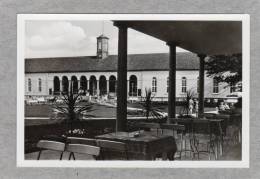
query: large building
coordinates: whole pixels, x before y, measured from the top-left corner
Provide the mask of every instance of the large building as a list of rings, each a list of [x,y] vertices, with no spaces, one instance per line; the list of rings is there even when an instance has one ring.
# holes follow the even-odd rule
[[[87,95],[96,96],[116,96],[117,66],[117,55],[109,55],[108,50],[108,38],[102,35],[97,38],[97,56],[71,57],[45,58],[35,58],[25,59],[25,96],[40,96],[59,95],[63,92],[68,92],[71,88],[75,93],[81,88]],[[156,100],[167,101],[168,97],[169,54],[165,53],[158,53],[154,54],[136,54],[128,55],[127,64],[128,71],[127,75],[128,83],[128,95],[129,99],[138,99],[145,96],[145,89],[151,88]],[[182,100],[188,91],[192,92],[196,97],[198,92],[199,60],[198,56],[190,52],[177,53],[176,80],[176,99]],[[234,90],[226,84],[222,83],[218,83],[215,79],[208,77],[205,73],[205,99],[215,99],[224,98]]]

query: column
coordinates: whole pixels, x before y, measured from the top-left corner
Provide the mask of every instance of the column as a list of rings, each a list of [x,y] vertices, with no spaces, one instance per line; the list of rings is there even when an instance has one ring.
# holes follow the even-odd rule
[[[87,80],[87,89],[89,93],[90,91],[90,80],[91,79]]]
[[[168,116],[167,123],[170,123],[170,118],[175,118],[176,112],[176,103],[175,105],[176,97],[176,43],[172,42],[168,42],[167,44],[169,47],[169,53],[170,51],[169,58],[169,84],[168,101]]]
[[[99,80],[95,81],[97,82],[97,88],[96,86],[97,93],[96,93],[98,97],[100,95],[99,84]]]
[[[124,131],[126,130],[127,116],[127,26],[119,22],[114,22],[114,25],[118,27],[119,28],[118,45],[118,58],[117,79],[117,110],[116,129],[118,131]]]
[[[62,94],[63,89],[62,82],[62,78],[60,81],[60,94]]]
[[[71,80],[68,80],[69,85],[68,90],[69,93],[72,91],[71,86],[72,88],[71,84],[72,86],[71,82],[72,84]]]
[[[80,78],[78,81],[78,93],[81,87]]]
[[[199,94],[198,99],[199,97],[199,103],[198,107],[199,107],[198,111],[198,115],[199,117],[203,117],[204,115],[204,65],[205,61],[204,60],[206,56],[207,55],[201,54],[198,55],[198,56],[200,60],[199,78]]]
[[[105,81],[107,82],[106,88],[107,94],[108,96],[109,92],[109,80]]]

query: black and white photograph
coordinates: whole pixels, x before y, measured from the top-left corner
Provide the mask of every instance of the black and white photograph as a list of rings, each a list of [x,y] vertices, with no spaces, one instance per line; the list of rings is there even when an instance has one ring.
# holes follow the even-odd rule
[[[249,65],[250,61],[249,50],[249,15],[241,14],[17,14],[17,90],[17,149],[17,165],[21,167],[32,167],[36,166],[49,167],[119,167],[169,167],[193,168],[218,167],[249,167]]]

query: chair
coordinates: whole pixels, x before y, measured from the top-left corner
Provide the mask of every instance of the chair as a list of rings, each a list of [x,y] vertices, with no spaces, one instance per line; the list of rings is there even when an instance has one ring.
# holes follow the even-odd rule
[[[38,161],[40,159],[40,155],[41,155],[43,149],[58,151],[62,152],[61,153],[60,158],[61,161],[62,159],[63,153],[65,149],[65,143],[55,141],[41,140],[37,143],[37,147],[41,149],[40,150],[37,158]]]
[[[216,140],[217,140],[216,136],[213,131],[217,129],[214,129],[214,123],[210,121],[212,120],[202,119],[194,119],[192,122],[192,143],[191,143],[193,154],[193,159],[197,153],[198,159],[199,159],[200,154],[207,154],[209,158],[210,161],[211,159],[211,153],[213,153],[215,157],[216,160],[217,158],[217,154],[215,150],[216,145],[215,144]],[[206,150],[201,147],[206,146]]]
[[[141,123],[136,123],[135,126],[139,128],[139,133],[141,129],[156,129],[156,130],[158,136],[159,129],[161,129],[161,127],[159,123],[153,123],[139,122]]]
[[[192,144],[193,135],[192,134],[192,123],[193,119],[191,118],[170,118],[169,121],[174,124],[182,125],[184,126],[184,130],[182,131],[183,135],[183,138],[182,138],[184,145],[184,149],[182,148],[183,153],[184,152],[186,158],[186,152],[190,152],[190,157],[193,155],[191,155],[193,151]],[[187,144],[188,142],[188,146]]]
[[[95,139],[87,138],[71,137],[67,137],[67,139],[66,143],[69,144],[82,144],[87,145],[96,146],[96,141]],[[72,152],[70,152],[69,159],[70,159],[72,155],[75,160],[75,157],[73,152]]]
[[[162,133],[164,133],[165,128],[167,131],[167,129],[172,130],[173,133],[172,134],[174,137],[176,141],[178,141],[179,144],[180,142],[180,150],[178,151],[180,154],[179,158],[180,158],[181,161],[181,158],[183,150],[183,135],[185,130],[185,126],[184,125],[174,124],[161,124]],[[181,137],[176,136],[175,137],[175,132],[177,132],[177,136],[179,132],[180,136]]]
[[[67,144],[66,151],[71,153],[69,154],[74,154],[69,156],[69,160],[70,160],[72,155],[73,157],[74,161],[76,159],[74,153],[77,153],[91,155],[96,160],[100,153],[100,147],[88,145],[82,144]]]
[[[97,141],[97,146],[101,148],[101,159],[105,160],[105,153],[109,152],[115,154],[119,152],[121,155],[122,153],[124,157],[127,161],[128,159],[127,145],[125,143],[121,142],[107,140],[103,140],[99,139]]]

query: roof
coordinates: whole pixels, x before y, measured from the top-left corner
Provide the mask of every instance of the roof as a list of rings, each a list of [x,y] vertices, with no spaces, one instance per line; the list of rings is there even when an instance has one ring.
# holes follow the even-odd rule
[[[207,18],[216,18],[219,20],[200,20],[200,18],[196,20],[167,20],[167,15],[163,16],[159,15],[153,15],[152,19],[156,19],[160,17],[161,20],[141,20],[143,15],[138,16],[138,20],[133,20],[115,21],[115,24],[118,25],[126,26],[140,32],[151,36],[159,39],[165,42],[170,43],[174,42],[177,46],[197,54],[214,55],[230,55],[235,54],[242,53],[242,18],[238,15],[236,20],[223,20],[223,17],[214,15],[207,15]],[[245,20],[248,17],[244,17]]]
[[[108,37],[103,34],[102,34],[96,38],[98,39],[102,38],[109,39]]]
[[[67,72],[96,72],[117,71],[117,55],[110,55],[103,59],[99,59],[95,56],[73,57],[68,57],[46,58],[35,58],[25,59],[25,73],[44,73]],[[156,53],[154,54],[136,54],[128,55],[128,71],[163,71],[169,69],[169,53]],[[176,54],[177,63],[176,70],[199,70],[199,59],[196,54],[188,52],[182,52]]]

